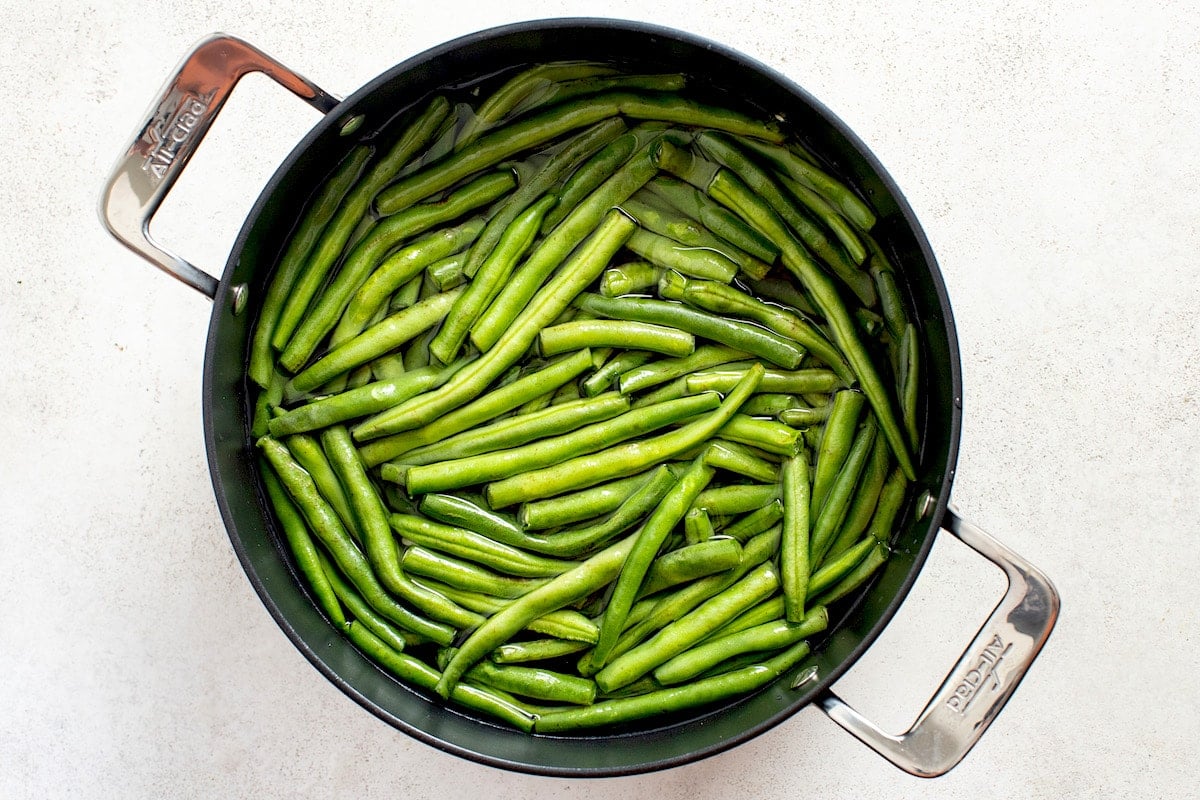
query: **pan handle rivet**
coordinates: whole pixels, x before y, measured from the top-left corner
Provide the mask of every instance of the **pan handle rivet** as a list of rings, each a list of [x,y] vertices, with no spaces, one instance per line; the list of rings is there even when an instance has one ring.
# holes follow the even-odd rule
[[[347,119],[342,125],[340,129],[339,134],[344,137],[349,136],[356,132],[361,126],[365,120],[364,114],[358,114]]]
[[[930,516],[936,505],[936,501],[929,491],[925,491],[917,498],[916,505],[916,519],[920,520]]]
[[[231,288],[231,301],[232,311],[234,315],[238,315],[245,307],[248,296],[248,288],[246,284],[237,284]]]
[[[819,676],[819,667],[814,665],[799,673],[790,685],[790,689],[797,689],[816,680]]]

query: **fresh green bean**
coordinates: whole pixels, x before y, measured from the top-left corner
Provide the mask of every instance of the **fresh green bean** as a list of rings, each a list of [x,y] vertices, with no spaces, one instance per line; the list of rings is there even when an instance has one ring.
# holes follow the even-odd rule
[[[694,508],[706,510],[710,515],[726,517],[761,509],[779,496],[779,486],[773,484],[733,484],[707,489],[696,498]]]
[[[919,386],[919,347],[915,328],[910,322],[905,328],[900,344],[901,366],[899,372],[899,392],[901,413],[910,446],[916,451],[919,446],[918,408]]]
[[[593,621],[575,610],[564,608],[551,611],[529,622],[525,629],[531,632],[553,637],[594,643],[597,636],[597,627]],[[469,609],[477,617],[472,624],[461,626],[465,630],[471,630],[483,624],[487,618],[503,609],[511,600],[452,586],[427,579],[422,580],[430,589],[438,592]]]
[[[659,284],[660,295],[665,298],[679,300],[697,308],[715,313],[736,315],[757,322],[778,334],[795,341],[827,365],[847,384],[854,379],[854,374],[837,348],[814,326],[794,314],[776,306],[765,303],[732,287],[718,282],[691,280],[676,273],[665,273]]]
[[[409,341],[419,334],[435,326],[445,314],[462,291],[460,287],[449,291],[434,295],[388,317],[381,323],[344,342],[294,377],[291,382],[294,389],[302,392],[314,390],[328,381],[385,353]],[[472,366],[469,364],[455,372],[455,376]]]
[[[607,361],[582,383],[583,393],[587,396],[595,396],[611,387],[621,375],[646,363],[653,358],[653,354],[645,351],[629,350],[620,353]]]
[[[405,653],[398,652],[383,642],[363,625],[352,623],[349,627],[347,633],[352,642],[368,657],[407,683],[428,690],[434,689],[441,677],[436,670],[419,660]],[[461,682],[446,693],[450,698],[468,708],[484,712],[505,722],[522,731],[531,732],[535,715],[523,709],[518,705],[491,690]]]
[[[816,309],[806,293],[803,286],[794,280],[773,274],[760,280],[754,279],[747,281],[749,287],[756,296],[788,306],[808,318],[810,323],[815,326],[814,318],[820,318],[821,314]]]
[[[711,480],[716,471],[704,463],[702,458],[697,458],[642,526],[637,535],[637,539],[614,584],[600,622],[600,630],[598,640],[592,652],[592,661],[597,666],[603,667],[624,626],[630,609],[652,563],[667,537],[683,518],[697,496]]]
[[[551,638],[545,639],[512,642],[498,646],[491,654],[491,659],[497,664],[511,664],[553,660],[577,653],[590,647],[590,643]]]
[[[853,544],[835,557],[827,559],[819,569],[815,570],[810,580],[808,591],[810,597],[818,596],[827,590],[847,575],[854,567],[858,565],[872,548],[876,547],[878,543],[873,537],[865,536],[859,541]]]
[[[612,660],[595,675],[596,684],[606,692],[630,683],[691,646],[756,603],[762,601],[779,588],[779,576],[773,565],[767,563],[757,567],[736,583],[703,603],[692,611],[667,625],[651,639],[629,650]]]
[[[842,380],[831,370],[819,369],[806,369],[789,371],[773,370],[766,370],[759,391],[766,393],[782,392],[796,394],[819,393],[831,392],[843,386]],[[695,372],[687,377],[688,392],[716,391],[727,392],[738,380],[745,369],[735,369],[733,365],[726,365],[722,368]]]
[[[732,262],[744,273],[753,277],[764,277],[770,270],[770,265],[744,251],[698,224],[658,196],[644,187],[622,204],[622,208],[636,219],[643,228],[687,247],[704,249],[715,253]]]
[[[454,495],[436,494],[429,494],[422,497],[418,505],[419,510],[424,514],[440,522],[450,525],[465,528],[503,543],[519,547],[524,534],[523,528],[511,517],[485,508],[464,497]]]
[[[852,501],[837,535],[827,552],[826,558],[834,558],[856,541],[865,531],[875,511],[882,488],[890,469],[890,451],[885,439],[881,436],[876,436],[872,451],[859,482]]]
[[[493,508],[501,508],[529,500],[558,494],[638,472],[653,464],[663,462],[709,438],[731,418],[754,390],[761,379],[763,368],[751,368],[716,410],[673,431],[643,440],[616,445],[594,453],[570,459],[552,467],[533,470],[488,484],[484,494]]]
[[[862,266],[866,260],[867,251],[853,224],[849,222],[818,192],[786,175],[776,173],[777,178],[783,187],[812,213],[834,234],[848,255],[857,265]]]
[[[783,502],[779,499],[775,499],[757,510],[749,513],[721,529],[722,535],[731,537],[740,542],[745,542],[771,528],[784,517]]]
[[[264,437],[258,441],[258,446],[272,466],[313,532],[325,546],[339,568],[362,594],[370,605],[394,623],[439,643],[448,644],[454,636],[454,630],[448,626],[425,619],[399,604],[389,596],[372,571],[370,564],[356,547],[332,509],[321,496],[308,474],[291,456],[286,447],[270,437]]]
[[[727,470],[756,480],[765,481],[775,480],[777,476],[775,466],[761,457],[750,448],[735,442],[717,440],[708,444],[704,455],[706,462],[712,466]]]
[[[249,375],[259,386],[267,387],[274,369],[271,340],[290,293],[312,249],[335,214],[340,203],[359,176],[373,151],[368,146],[360,146],[353,149],[332,174],[317,194],[292,235],[268,286],[252,339]]]
[[[879,296],[881,313],[888,327],[889,332],[894,339],[902,338],[904,329],[909,322],[894,270],[879,244],[874,238],[867,236],[867,242],[870,253],[869,270],[875,282]]]
[[[568,433],[586,425],[610,419],[627,412],[631,407],[628,399],[616,393],[607,393],[594,398],[581,399],[547,407],[537,411],[511,416],[485,426],[476,427],[447,438],[440,442],[413,449],[403,454],[397,466],[418,466],[459,459],[514,448],[535,440]],[[405,482],[402,475],[397,482]]]
[[[592,518],[611,512],[626,502],[635,491],[650,479],[652,473],[643,473],[552,498],[522,504],[517,517],[527,529],[550,529]]]
[[[820,512],[830,489],[848,454],[858,426],[858,420],[865,401],[864,394],[849,390],[835,393],[831,402],[831,410],[816,455],[812,489],[811,512],[814,519]]]
[[[747,354],[743,351],[720,345],[700,345],[691,355],[676,359],[657,360],[622,374],[618,381],[619,388],[622,394],[629,394],[651,388],[694,372],[745,358]]]
[[[441,361],[448,362],[455,356],[466,339],[469,329],[491,301],[499,292],[519,261],[533,244],[541,219],[553,201],[553,196],[546,196],[518,215],[506,229],[496,245],[482,261],[471,283],[451,308],[438,333],[430,343],[430,352]]]
[[[737,414],[732,417],[729,422],[720,429],[717,436],[723,439],[755,447],[772,454],[785,457],[795,455],[804,445],[802,433],[781,423]]]
[[[889,552],[887,546],[878,542],[839,582],[819,596],[812,600],[813,604],[828,606],[848,595],[865,584],[880,567],[886,562]]]
[[[682,181],[666,175],[659,175],[646,185],[647,191],[701,224],[705,228],[766,263],[773,264],[779,255],[779,248],[759,232],[736,215],[713,201],[701,191]]]
[[[607,297],[614,297],[646,290],[655,287],[663,274],[662,269],[644,261],[634,261],[607,269],[602,276],[599,288],[600,293]]]
[[[351,585],[347,582],[324,554],[318,551],[317,555],[324,574],[338,599],[353,616],[353,621],[346,624],[348,629],[352,624],[361,624],[395,651],[399,652],[404,650],[411,644],[428,641],[414,634],[402,631],[373,609]]]
[[[616,89],[653,91],[660,92],[674,92],[683,88],[687,80],[681,73],[656,74],[592,76],[554,82],[547,85],[543,91],[532,94],[514,108],[514,113],[525,113],[534,108],[552,103],[558,103],[580,95],[597,93]]]
[[[348,240],[363,218],[377,192],[426,143],[449,112],[449,103],[443,96],[432,99],[423,111],[416,117],[389,151],[369,169],[347,194],[311,251],[303,271],[291,289],[271,340],[272,346],[278,351],[285,350],[315,295],[325,283],[328,273],[341,255]]]
[[[672,326],[709,339],[722,342],[737,349],[760,357],[787,369],[797,368],[805,352],[793,342],[756,326],[720,317],[676,303],[645,298],[608,298],[592,293],[583,293],[575,301],[578,308],[601,317],[630,320]]]
[[[828,624],[828,615],[825,607],[816,607],[808,612],[802,621],[795,623],[782,620],[767,623],[719,638],[709,640],[679,654],[655,669],[653,673],[656,680],[663,685],[677,684],[695,678],[720,663],[748,652],[772,651],[791,646],[824,630]]]
[[[857,332],[854,320],[839,295],[836,287],[804,251],[769,205],[755,196],[743,183],[728,172],[721,172],[709,191],[714,197],[755,221],[781,248],[783,265],[806,286],[831,328],[834,341],[858,377],[859,384],[879,419],[881,428],[906,476],[915,480],[915,469],[888,394],[870,357]]]
[[[888,542],[894,529],[895,521],[904,503],[906,495],[907,477],[898,469],[892,472],[885,481],[880,493],[875,512],[868,527],[868,534],[882,544]]]
[[[712,538],[715,534],[715,530],[706,507],[697,507],[689,510],[684,517],[684,538],[689,545],[696,544],[704,540]]]
[[[798,407],[784,409],[779,412],[778,417],[783,423],[793,427],[804,427],[821,424],[827,420],[831,410],[831,403],[826,403],[816,408]]]
[[[785,617],[789,622],[798,623],[804,618],[808,584],[812,566],[810,539],[810,499],[811,489],[806,455],[799,455],[784,461],[781,480],[782,485],[784,530],[781,545],[780,559],[785,607]]]
[[[484,483],[507,476],[547,468],[619,443],[716,408],[721,399],[714,393],[707,393],[640,409],[632,410],[608,420],[598,422],[559,436],[546,438],[518,447],[407,469],[405,484],[410,494],[422,494]],[[493,507],[499,508],[509,504],[493,503]]]
[[[547,702],[586,706],[594,702],[596,695],[596,686],[593,680],[546,669],[522,666],[498,665],[486,659],[478,662],[468,671],[464,677],[475,682],[521,696]]]
[[[494,570],[519,577],[545,577],[559,575],[575,566],[575,562],[553,559],[531,554],[471,531],[435,522],[416,515],[394,513],[389,516],[389,522],[394,531],[407,541],[477,563]]]
[[[382,411],[422,392],[436,387],[448,379],[453,369],[460,365],[442,368],[427,367],[407,372],[392,380],[381,380],[356,389],[312,401],[272,419],[269,425],[270,434],[277,438],[296,433],[309,431]]]
[[[743,409],[743,413],[750,416],[777,417],[785,410],[801,407],[802,403],[797,395],[782,393],[761,393],[752,398]]]
[[[360,451],[366,465],[374,466],[418,447],[438,441],[486,422],[518,407],[530,399],[555,389],[573,379],[591,366],[591,354],[587,351],[581,351],[555,361],[541,369],[494,390],[428,424],[407,432],[407,420],[391,411],[382,413],[365,421],[354,428],[351,434],[360,442],[399,431],[406,432],[365,445]]]
[[[827,496],[813,522],[811,538],[811,559],[814,566],[820,566],[849,508],[855,487],[872,451],[877,428],[874,416],[869,416],[866,422],[858,431],[842,465],[828,490]]]
[[[551,356],[588,347],[592,348],[624,346],[680,357],[691,354],[695,348],[695,338],[693,334],[674,328],[646,323],[617,320],[577,320],[543,328],[539,335],[539,349],[544,356]]]
[[[288,451],[295,460],[310,476],[323,499],[333,508],[336,515],[349,535],[357,541],[361,541],[361,532],[344,489],[332,468],[324,451],[316,438],[307,434],[290,435],[283,441]]]
[[[347,625],[346,618],[332,586],[321,565],[319,552],[313,542],[303,517],[291,500],[272,468],[265,461],[260,464],[260,470],[268,497],[279,521],[286,540],[300,572],[307,580],[318,606],[336,627],[343,628]]]
[[[720,252],[709,248],[682,245],[674,240],[645,229],[638,229],[625,246],[640,257],[665,270],[673,270],[688,276],[727,283],[733,280],[739,270],[738,264]]]
[[[457,253],[426,267],[425,274],[440,293],[444,292],[468,282],[464,268],[467,257],[462,253]],[[412,304],[411,302],[401,306],[391,309],[398,310]],[[420,277],[412,279],[419,286],[421,282]]]
[[[513,598],[518,597],[545,583],[544,578],[520,578],[497,573],[467,561],[454,558],[445,554],[419,546],[407,547],[401,560],[401,565],[407,572],[467,590],[502,597]]]
[[[573,252],[560,270],[519,314],[495,345],[480,357],[459,371],[443,387],[412,399],[392,410],[402,430],[415,428],[427,424],[470,401],[518,360],[531,346],[540,330],[561,314],[580,291],[595,280],[632,231],[634,223],[618,211],[611,211],[587,241]]]
[[[645,597],[683,583],[732,569],[740,563],[742,556],[742,546],[735,540],[728,537],[712,537],[710,525],[708,536],[703,536],[693,543],[665,553],[654,560],[638,593],[638,597]],[[699,512],[699,516],[704,517],[703,509],[692,509],[685,518],[685,522],[694,512]]]
[[[635,152],[646,144],[645,130],[632,130],[614,138],[571,173],[557,190],[555,204],[542,221],[540,230],[543,235],[551,231],[584,199],[630,159]]]

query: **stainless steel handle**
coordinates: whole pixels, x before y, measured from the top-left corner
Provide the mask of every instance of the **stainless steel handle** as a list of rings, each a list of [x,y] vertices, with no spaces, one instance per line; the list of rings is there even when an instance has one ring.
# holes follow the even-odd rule
[[[243,40],[223,34],[213,34],[198,43],[169,78],[108,179],[100,203],[100,219],[114,237],[158,267],[211,298],[215,296],[218,280],[155,242],[149,232],[149,223],[239,80],[248,73],[260,71],[325,114],[338,104],[337,99]]]
[[[949,510],[941,527],[1002,568],[1010,583],[1003,598],[912,727],[900,736],[885,733],[831,692],[817,701],[830,718],[898,767],[916,776],[935,777],[949,771],[968,753],[1007,702],[1053,630],[1060,608],[1060,597],[1046,575],[998,541]]]

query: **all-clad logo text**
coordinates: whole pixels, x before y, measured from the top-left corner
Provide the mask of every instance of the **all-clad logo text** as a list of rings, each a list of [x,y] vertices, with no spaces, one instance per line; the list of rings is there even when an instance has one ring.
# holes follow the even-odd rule
[[[146,159],[143,168],[161,180],[174,162],[181,148],[190,139],[209,107],[207,98],[185,95],[173,115],[164,115],[157,123],[150,126],[147,132],[153,146]]]
[[[981,689],[986,688],[996,691],[1002,686],[997,670],[1012,646],[996,634],[984,646],[978,656],[975,664],[961,679],[945,703],[950,710],[960,714],[965,713],[971,704],[978,696]]]

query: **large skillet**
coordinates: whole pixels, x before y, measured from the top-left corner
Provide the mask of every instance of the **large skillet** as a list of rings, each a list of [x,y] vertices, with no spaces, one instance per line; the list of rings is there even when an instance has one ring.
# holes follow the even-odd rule
[[[961,760],[1009,698],[1053,628],[1060,604],[1055,589],[1040,571],[947,509],[960,435],[961,395],[959,355],[949,302],[934,256],[909,206],[875,157],[845,125],[801,88],[743,55],[678,31],[612,20],[552,20],[513,25],[466,36],[403,62],[340,102],[240,39],[217,35],[203,41],[186,58],[139,129],[105,189],[100,212],[110,231],[132,249],[214,300],[204,367],[203,416],[213,488],[233,546],[261,600],[291,640],[322,673],[370,712],[414,737],[450,752],[497,767],[550,775],[596,776],[628,774],[675,766],[711,755],[758,735],[811,703],[904,770],[927,777],[942,774]],[[895,552],[873,584],[843,614],[811,660],[756,695],[680,718],[653,721],[615,733],[572,737],[532,736],[506,729],[401,685],[365,659],[320,615],[301,584],[263,501],[248,429],[252,402],[246,376],[249,337],[267,279],[304,201],[353,144],[435,89],[467,83],[533,63],[561,59],[618,59],[638,71],[683,71],[721,102],[781,119],[867,196],[879,214],[878,235],[900,269],[903,286],[921,333],[925,409],[918,480],[894,543]],[[219,281],[160,247],[148,236],[148,222],[241,75],[261,70],[326,114],[276,171],[247,218]],[[1003,568],[1010,579],[1006,594],[909,732],[896,736],[884,733],[835,696],[830,688],[876,638],[907,595],[937,535],[945,529]]]

